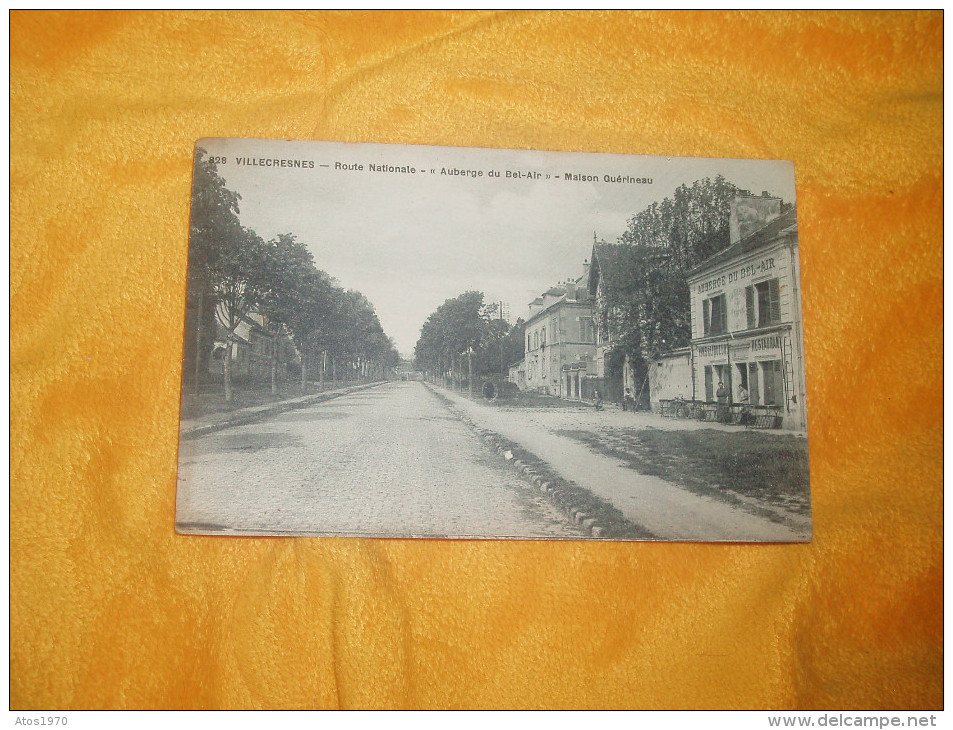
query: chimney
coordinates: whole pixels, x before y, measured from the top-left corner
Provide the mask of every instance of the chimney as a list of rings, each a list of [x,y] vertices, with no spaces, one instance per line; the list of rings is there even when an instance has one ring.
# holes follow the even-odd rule
[[[734,244],[746,237],[780,215],[781,211],[781,198],[769,196],[765,190],[761,196],[738,195],[731,201],[729,223],[730,243]]]
[[[566,299],[572,301],[576,300],[576,283],[571,279],[567,280],[565,287],[566,289]]]

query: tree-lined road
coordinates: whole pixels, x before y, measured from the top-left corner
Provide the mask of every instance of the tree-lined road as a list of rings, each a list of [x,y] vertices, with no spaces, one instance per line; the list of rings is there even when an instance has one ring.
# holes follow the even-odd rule
[[[282,415],[265,422],[219,431],[197,439],[183,439],[180,445],[176,522],[182,532],[282,533],[338,535],[462,537],[584,537],[557,510],[496,456],[420,382],[389,383]]]

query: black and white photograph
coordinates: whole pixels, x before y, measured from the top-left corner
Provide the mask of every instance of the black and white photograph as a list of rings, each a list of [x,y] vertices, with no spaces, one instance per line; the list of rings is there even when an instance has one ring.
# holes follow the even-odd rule
[[[196,144],[183,327],[181,412],[175,526],[180,534],[210,535],[743,542],[808,542],[812,533],[795,169],[791,162],[303,141],[204,139]]]

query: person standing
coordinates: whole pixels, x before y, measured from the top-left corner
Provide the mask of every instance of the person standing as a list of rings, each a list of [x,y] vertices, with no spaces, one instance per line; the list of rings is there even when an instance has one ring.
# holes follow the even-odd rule
[[[716,393],[717,402],[727,404],[728,391],[723,382],[719,380],[718,385]]]
[[[747,389],[744,384],[741,384],[738,394],[738,403],[740,404],[741,408],[738,418],[738,422],[742,425],[749,425],[753,420],[748,406],[749,402],[749,394]]]
[[[716,396],[718,402],[717,415],[718,422],[723,423],[729,422],[730,418],[730,413],[728,405],[728,400],[729,392],[722,381],[719,381]]]
[[[632,392],[631,388],[626,387],[624,392],[623,403],[623,411],[630,410],[634,412],[635,410],[635,401]]]

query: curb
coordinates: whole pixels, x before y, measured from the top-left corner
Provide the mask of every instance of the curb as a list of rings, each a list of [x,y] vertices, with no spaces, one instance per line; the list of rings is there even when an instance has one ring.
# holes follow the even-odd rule
[[[216,431],[258,422],[287,411],[303,408],[340,397],[351,393],[381,385],[392,381],[381,381],[354,386],[342,391],[322,393],[279,402],[269,407],[250,413],[241,413],[221,422],[194,427],[180,431],[180,439],[191,439],[200,437]]]
[[[451,400],[425,382],[429,390],[444,402],[448,408],[482,439],[485,445],[495,452],[537,490],[548,498],[571,522],[593,538],[653,540],[658,537],[626,519],[619,510],[587,489],[563,478],[542,459],[495,432],[479,426]]]

